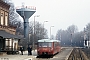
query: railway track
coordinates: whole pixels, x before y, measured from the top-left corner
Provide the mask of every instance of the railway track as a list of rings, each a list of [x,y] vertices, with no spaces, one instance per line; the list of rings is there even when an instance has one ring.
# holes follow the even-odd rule
[[[68,59],[69,60],[89,60],[82,50],[83,49],[78,48],[74,48]]]
[[[85,53],[85,54],[89,60],[90,60],[90,48],[85,48],[81,50]]]

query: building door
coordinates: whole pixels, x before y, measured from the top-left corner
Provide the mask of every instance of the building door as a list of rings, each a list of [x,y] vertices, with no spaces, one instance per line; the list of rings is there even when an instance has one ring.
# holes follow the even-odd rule
[[[4,50],[5,46],[5,38],[4,40],[1,36],[0,39],[0,51]]]
[[[17,43],[14,43],[14,50],[17,50]]]

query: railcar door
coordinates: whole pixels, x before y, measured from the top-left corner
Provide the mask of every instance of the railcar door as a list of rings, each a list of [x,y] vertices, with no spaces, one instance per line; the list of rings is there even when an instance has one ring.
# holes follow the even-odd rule
[[[57,53],[57,44],[58,43],[54,42],[54,54]]]

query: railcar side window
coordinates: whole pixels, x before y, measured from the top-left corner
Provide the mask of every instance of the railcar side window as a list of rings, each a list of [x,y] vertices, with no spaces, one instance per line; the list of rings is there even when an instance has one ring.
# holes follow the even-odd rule
[[[57,45],[56,41],[55,43],[54,41],[54,47],[58,46]]]
[[[40,43],[37,45],[40,47],[43,45]]]
[[[42,47],[47,47],[48,45],[48,43],[42,43]]]
[[[51,47],[52,45],[52,43],[48,43],[48,47]]]

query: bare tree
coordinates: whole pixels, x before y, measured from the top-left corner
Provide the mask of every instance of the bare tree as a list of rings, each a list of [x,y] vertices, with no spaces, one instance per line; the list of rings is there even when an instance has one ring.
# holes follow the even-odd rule
[[[51,35],[51,39],[55,39],[54,35]]]
[[[64,46],[70,46],[71,44],[72,43],[72,46],[83,46],[83,32],[77,32],[77,27],[74,25],[72,25],[68,27],[67,30],[63,30],[61,29],[57,31],[56,38],[61,41],[61,45]],[[73,34],[73,35],[70,34],[74,33]],[[72,42],[71,41],[72,39]]]
[[[90,37],[90,23],[87,24],[85,30],[86,28],[86,34],[88,38],[89,41]]]
[[[36,43],[37,41],[37,40],[45,38],[48,38],[47,33],[47,29],[46,31],[45,27],[43,31],[43,25],[36,21],[35,24],[35,35],[34,34],[33,29],[34,28],[33,23],[35,22],[31,21],[29,25],[29,29],[31,44],[33,41],[33,37],[34,35],[35,36],[35,41]]]
[[[73,25],[72,25],[68,27],[67,30],[69,33],[76,33],[78,30],[77,26]]]

